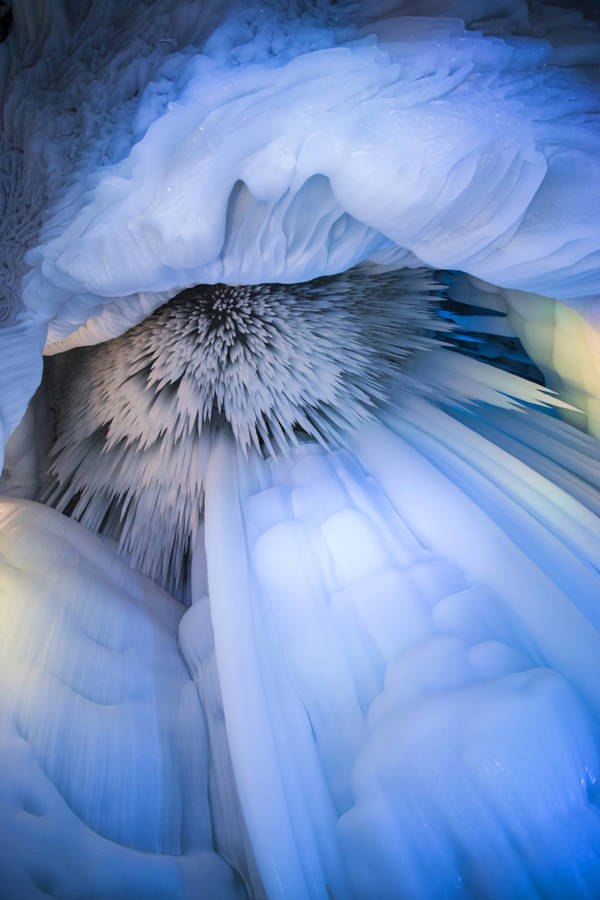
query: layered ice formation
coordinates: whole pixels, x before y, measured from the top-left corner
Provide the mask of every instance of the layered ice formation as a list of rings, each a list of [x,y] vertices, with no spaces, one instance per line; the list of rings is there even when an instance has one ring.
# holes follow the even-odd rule
[[[0,510],[0,900],[243,897],[271,900],[499,900],[600,897],[600,228],[599,25],[593,4],[574,0],[358,0],[253,2],[23,0],[0,12],[1,151],[0,444],[4,455]]]
[[[354,897],[593,897],[600,887],[597,723],[599,692],[598,578],[587,566],[598,562],[598,520],[556,489],[551,501],[547,484],[489,443],[464,436],[460,446],[471,446],[476,460],[470,465],[450,450],[457,425],[424,400],[386,427],[376,425],[355,433],[355,450],[330,453],[309,443],[286,460],[247,463],[225,438],[214,452],[207,476],[206,543],[216,648],[233,763],[267,896]],[[589,556],[559,546],[556,537],[566,501],[574,518],[594,530]],[[532,482],[530,494],[512,490],[524,476]]]

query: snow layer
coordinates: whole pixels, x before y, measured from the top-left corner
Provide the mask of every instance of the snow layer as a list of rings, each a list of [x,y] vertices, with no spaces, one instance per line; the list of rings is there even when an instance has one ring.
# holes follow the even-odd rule
[[[0,664],[3,686],[0,707],[2,774],[0,793],[0,896],[5,900],[31,900],[48,895],[65,898],[193,898],[202,885],[210,897],[241,897],[230,870],[213,851],[207,793],[207,748],[205,723],[197,692],[181,659],[177,644],[177,628],[183,609],[149,581],[129,570],[110,548],[74,522],[41,505],[23,501],[0,502]]]

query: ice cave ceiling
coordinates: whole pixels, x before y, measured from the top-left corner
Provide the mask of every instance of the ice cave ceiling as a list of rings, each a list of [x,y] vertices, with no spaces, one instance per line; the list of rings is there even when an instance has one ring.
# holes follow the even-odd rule
[[[385,900],[600,897],[600,95],[600,18],[594,4],[572,0],[230,0],[18,0],[0,6],[2,109],[0,205],[0,463],[0,900],[237,897]]]

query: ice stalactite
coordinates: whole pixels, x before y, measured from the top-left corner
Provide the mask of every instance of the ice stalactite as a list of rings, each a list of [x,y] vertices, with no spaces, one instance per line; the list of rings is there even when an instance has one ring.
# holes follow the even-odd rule
[[[186,582],[190,550],[201,522],[205,472],[217,429],[229,428],[244,452],[250,447],[284,453],[299,441],[296,432],[315,437],[327,447],[341,442],[344,430],[372,418],[377,407],[389,400],[392,392],[419,390],[419,382],[408,374],[407,363],[415,352],[435,348],[446,325],[435,317],[435,300],[441,286],[427,270],[381,273],[371,267],[303,285],[203,286],[182,293],[122,337],[92,349],[74,350],[55,362],[56,439],[50,451],[49,481],[42,495],[48,503],[68,512],[88,527],[115,537],[133,565],[171,590],[181,591]]]

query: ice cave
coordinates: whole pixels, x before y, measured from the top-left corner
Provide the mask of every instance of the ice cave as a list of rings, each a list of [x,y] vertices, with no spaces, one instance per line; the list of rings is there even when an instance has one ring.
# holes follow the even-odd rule
[[[0,900],[599,900],[600,881],[600,9],[594,0],[15,0],[0,4],[1,160],[0,225]]]

